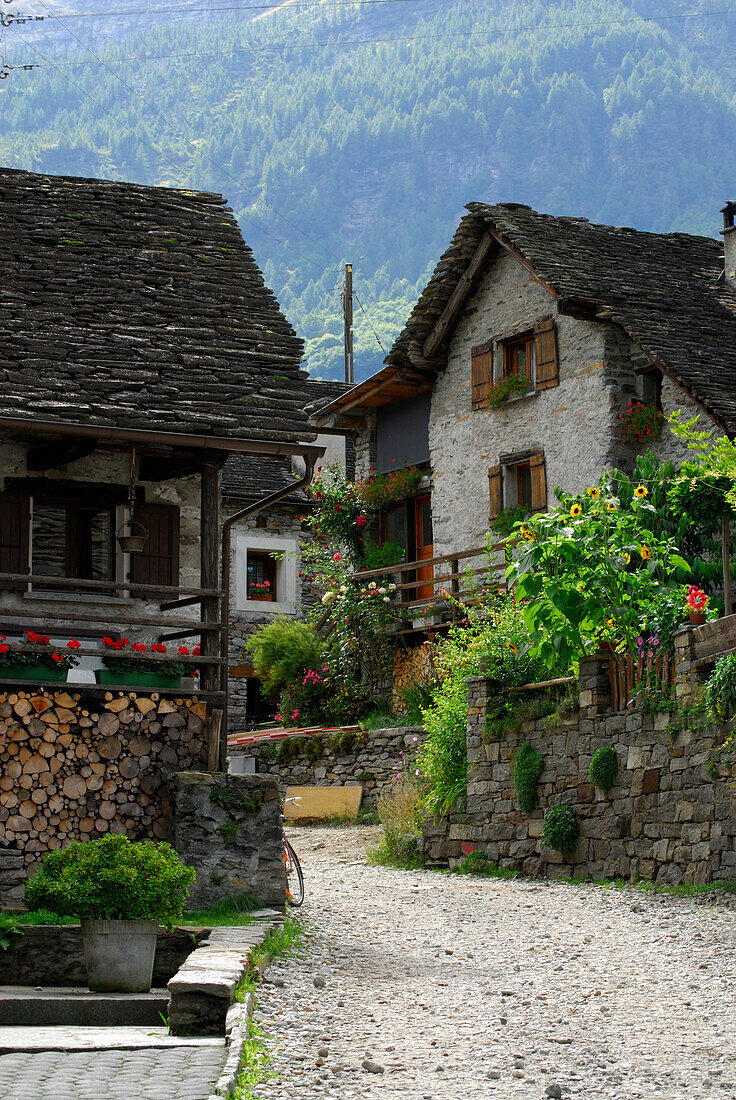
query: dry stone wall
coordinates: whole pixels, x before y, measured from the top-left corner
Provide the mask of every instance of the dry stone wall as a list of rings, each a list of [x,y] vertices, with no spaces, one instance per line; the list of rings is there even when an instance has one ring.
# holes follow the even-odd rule
[[[581,662],[580,711],[550,730],[544,720],[525,722],[516,734],[491,741],[485,731],[486,718],[496,693],[492,682],[480,678],[469,681],[467,743],[469,779],[466,807],[443,819],[426,822],[422,844],[426,858],[435,863],[453,863],[474,847],[499,864],[533,875],[642,878],[671,884],[736,880],[736,794],[733,783],[714,778],[709,769],[715,747],[723,741],[723,731],[691,722],[671,723],[671,713],[647,714],[639,712],[611,713],[606,659]],[[519,810],[513,779],[513,763],[520,746],[527,742],[545,759],[538,785],[538,807],[528,815]],[[542,838],[543,813],[556,803],[573,807],[582,833],[573,854],[564,855],[544,845]],[[588,777],[592,754],[604,745],[614,748],[620,765],[615,783],[608,793],[596,788]],[[690,687],[687,661],[680,659],[677,689],[681,703],[688,700]],[[684,632],[678,656],[683,658],[689,632]]]
[[[390,788],[397,774],[415,754],[426,733],[420,726],[368,731],[349,749],[329,748],[329,738],[319,738],[322,750],[313,758],[304,752],[314,752],[314,735],[296,737],[289,739],[291,755],[281,759],[273,757],[283,742],[277,741],[252,746],[247,754],[255,757],[257,773],[277,778],[282,792],[289,786],[337,786],[360,784],[364,789],[364,798],[374,799]]]
[[[182,769],[206,766],[206,704],[195,697],[167,700],[154,693],[143,695],[107,692],[104,696],[59,691],[17,691],[0,693],[0,904],[17,904],[22,890],[21,878],[47,852],[72,839],[93,839],[109,832],[125,834],[134,839],[169,837],[167,775]],[[23,869],[19,876],[19,851]]]

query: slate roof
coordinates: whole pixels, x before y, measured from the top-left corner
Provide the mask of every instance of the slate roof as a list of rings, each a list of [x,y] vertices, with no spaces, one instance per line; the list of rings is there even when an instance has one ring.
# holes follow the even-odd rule
[[[241,502],[246,504],[278,490],[297,480],[292,473],[291,461],[287,459],[264,459],[241,455],[230,455],[222,469],[222,495],[224,499]],[[309,379],[302,386],[302,403],[304,407],[310,407],[339,396],[351,388],[347,383]],[[354,442],[347,438],[346,443],[347,477],[354,477],[355,453]],[[304,490],[289,495],[281,503],[312,507]]]
[[[396,366],[406,362],[410,344],[422,346],[471,260],[486,229],[491,227],[531,263],[535,272],[559,297],[559,307],[564,313],[580,304],[610,311],[610,316],[669,376],[684,386],[728,431],[736,433],[736,297],[723,280],[722,244],[715,239],[678,233],[659,234],[590,223],[586,219],[545,215],[518,204],[470,204],[454,237],[385,361]]]
[[[303,348],[267,286],[231,210],[220,195],[87,179],[48,176],[0,168],[0,416],[206,435],[292,440],[309,436],[303,405],[304,375],[299,369]]]

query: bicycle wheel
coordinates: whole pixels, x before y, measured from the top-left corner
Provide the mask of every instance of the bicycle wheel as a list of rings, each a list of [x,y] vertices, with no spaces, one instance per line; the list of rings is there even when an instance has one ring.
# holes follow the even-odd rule
[[[291,906],[300,907],[304,899],[304,884],[303,873],[297,856],[288,840],[284,837],[284,857],[287,881],[287,900]]]

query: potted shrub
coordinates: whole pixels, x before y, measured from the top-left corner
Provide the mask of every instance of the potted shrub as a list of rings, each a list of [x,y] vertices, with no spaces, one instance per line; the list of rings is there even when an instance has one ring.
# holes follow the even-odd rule
[[[702,625],[706,622],[707,616],[707,611],[710,598],[705,592],[696,585],[692,585],[687,588],[685,600],[687,610],[689,614],[690,621],[692,625]]]
[[[47,853],[40,868],[28,881],[25,888],[25,903],[31,911],[43,909],[80,919],[89,989],[96,992],[147,992],[151,986],[158,928],[160,923],[169,928],[180,918],[195,871],[183,864],[175,851],[167,843],[134,842],[123,836],[110,834],[99,839],[85,842],[72,841],[67,847]]]
[[[180,660],[164,658],[168,651],[166,645],[153,643],[149,647],[139,642],[131,644],[129,639],[104,637],[102,641],[105,650],[102,660],[105,667],[95,671],[97,683],[101,684],[169,688],[179,688],[182,676],[188,671],[188,666]],[[178,650],[178,656],[190,656],[190,650],[182,645]],[[200,647],[196,646],[191,652],[195,657],[199,655]],[[154,655],[149,658],[143,656],[147,651]]]
[[[22,642],[7,643],[6,635],[0,635],[0,677],[21,680],[66,682],[69,670],[77,665],[78,659],[74,652],[81,644],[75,639],[69,640],[61,652],[51,645],[49,637],[40,635],[31,630],[25,630]]]

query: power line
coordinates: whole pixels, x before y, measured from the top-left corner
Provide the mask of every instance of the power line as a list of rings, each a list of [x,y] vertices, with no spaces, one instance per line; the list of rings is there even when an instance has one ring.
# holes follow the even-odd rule
[[[248,187],[205,153],[201,152],[206,160],[225,176],[266,205],[274,214],[308,239],[326,254],[339,261],[338,257],[308,233],[300,228],[297,224],[270,204],[253,188]],[[150,108],[165,125],[171,133],[192,145],[192,141],[152,104],[140,93],[115,72],[70,28],[65,28],[92,56],[101,65],[128,90],[139,97],[146,106]],[[320,269],[321,265],[297,249],[269,233],[275,240],[288,248],[292,248],[298,255]],[[266,232],[254,222],[243,215],[244,219],[256,228]],[[133,136],[138,136],[132,129]],[[43,0],[39,0],[45,8]]]
[[[204,11],[191,6],[136,9],[121,9],[102,12],[52,13],[41,15],[21,13],[9,13],[1,20],[3,25],[8,26],[17,23],[68,19],[103,19],[142,15],[148,17],[163,14],[187,14],[202,18],[220,12],[277,11],[287,5],[271,3],[227,5],[210,8]],[[313,8],[373,6],[391,4],[426,3],[428,0],[291,0],[287,7]],[[13,0],[4,0],[7,4]]]
[[[736,8],[720,11],[640,18],[569,23],[552,23],[521,27],[508,27],[495,31],[481,31],[473,30],[420,35],[396,36],[391,37],[332,40],[327,42],[305,43],[284,42],[283,38],[264,41],[245,48],[234,48],[227,50],[161,55],[141,55],[109,59],[109,64],[171,60],[188,60],[208,57],[231,56],[242,54],[253,55],[264,50],[310,50],[408,42],[432,41],[457,38],[473,38],[494,39],[504,35],[637,24],[645,27],[649,24],[666,20],[722,17],[736,14]],[[64,63],[69,67],[78,67],[88,65],[95,62],[73,61]]]
[[[379,337],[377,332],[372,323],[369,316],[355,290],[353,288],[353,294],[376,340],[384,355],[384,357],[387,353]]]

